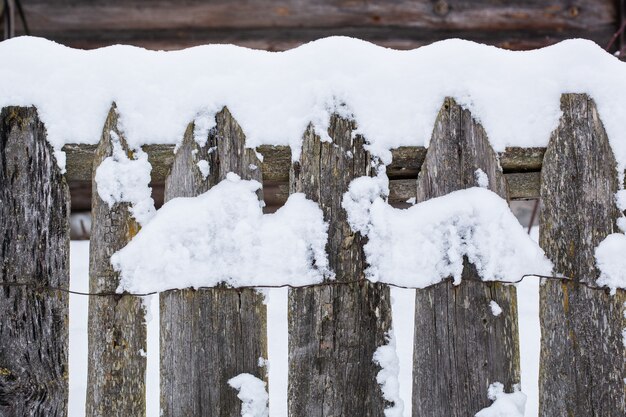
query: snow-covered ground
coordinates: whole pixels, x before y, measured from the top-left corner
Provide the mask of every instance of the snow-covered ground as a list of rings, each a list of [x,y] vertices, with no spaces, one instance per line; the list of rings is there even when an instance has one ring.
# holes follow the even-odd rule
[[[527,278],[524,282],[518,285],[518,298],[521,352],[522,384],[522,391],[528,396],[525,417],[534,417],[538,415],[538,388],[539,350],[540,344],[538,279]],[[270,413],[270,417],[287,417],[287,293],[286,289],[268,290],[268,314]],[[84,415],[87,373],[87,316],[88,298],[83,296],[70,295],[70,392],[69,417],[79,417]],[[397,350],[400,362],[400,397],[404,402],[404,416],[411,416],[412,351],[415,290],[409,290],[392,288],[393,318]],[[158,297],[154,296],[149,302],[150,308],[148,327],[147,412],[148,417],[159,417],[159,410]],[[71,241],[71,290],[88,291],[88,257],[89,245],[88,241]],[[538,231],[534,228],[532,235],[536,240]]]

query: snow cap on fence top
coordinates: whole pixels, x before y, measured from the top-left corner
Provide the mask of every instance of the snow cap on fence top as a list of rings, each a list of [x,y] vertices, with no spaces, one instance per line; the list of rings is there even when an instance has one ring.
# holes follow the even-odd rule
[[[131,148],[146,143],[174,143],[181,140],[187,124],[197,116],[207,118],[210,126],[216,113],[226,105],[244,130],[250,148],[262,144],[290,145],[298,158],[302,135],[310,122],[325,139],[330,114],[334,112],[354,118],[374,153],[388,160],[388,149],[405,145],[427,145],[437,113],[445,96],[452,96],[482,123],[495,150],[502,151],[507,146],[545,146],[560,117],[559,95],[566,92],[585,92],[595,99],[617,158],[623,168],[626,164],[626,131],[621,126],[626,105],[626,65],[590,41],[572,40],[534,51],[514,52],[460,40],[447,40],[410,51],[395,51],[355,39],[340,37],[322,39],[285,52],[267,52],[226,45],[209,45],[171,52],[151,51],[121,45],[88,51],[75,50],[40,38],[22,37],[0,42],[0,105],[35,105],[48,130],[49,139],[57,150],[66,142],[96,143],[112,100],[117,103]]]

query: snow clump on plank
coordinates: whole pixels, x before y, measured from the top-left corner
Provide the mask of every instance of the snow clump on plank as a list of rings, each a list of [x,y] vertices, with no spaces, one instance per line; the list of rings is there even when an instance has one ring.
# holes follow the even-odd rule
[[[130,159],[122,147],[120,138],[115,131],[110,131],[112,147],[112,155],[103,160],[96,170],[95,179],[99,197],[111,208],[118,203],[126,202],[131,204],[130,211],[133,217],[143,226],[152,218],[155,212],[154,203],[149,185],[151,178],[151,165],[148,161],[148,155],[140,149],[133,151],[134,159]]]
[[[383,398],[388,402],[392,404],[384,410],[385,417],[403,417],[404,409],[404,405],[403,401],[400,397],[399,377],[400,367],[399,359],[396,348],[396,341],[392,330],[387,336],[387,344],[378,347],[373,356],[373,362],[382,368],[378,373],[376,378],[383,394]]]
[[[499,382],[495,382],[490,385],[488,389],[488,398],[493,401],[494,401],[492,405],[479,411],[474,417],[524,417],[527,396],[516,387],[513,393],[505,393],[503,384]]]
[[[394,209],[382,198],[388,194],[388,178],[380,174],[377,178],[361,177],[353,180],[343,198],[342,206],[346,209],[351,229],[368,237],[368,241],[364,248],[368,264],[366,274],[368,279],[397,285],[421,288],[437,283],[448,277],[453,277],[455,285],[460,283],[464,257],[474,264],[482,280],[518,281],[525,274],[549,275],[553,267],[542,250],[528,235],[511,212],[506,201],[487,189],[477,187],[459,191],[423,202],[406,209]]]
[[[228,380],[228,384],[239,392],[237,396],[242,402],[241,413],[241,417],[269,417],[269,412],[268,405],[269,397],[265,387],[265,382],[250,374],[246,373],[242,373]]]
[[[613,233],[606,237],[595,249],[595,254],[596,264],[601,274],[597,281],[598,285],[610,288],[611,294],[615,294],[618,288],[626,289],[626,235],[619,233]]]
[[[111,263],[121,274],[119,291],[140,292],[140,293],[192,287],[212,287],[222,283],[230,286],[297,285],[316,283],[331,275],[325,250],[328,227],[318,206],[300,193],[291,195],[284,206],[275,213],[264,215],[256,193],[261,187],[259,182],[242,180],[236,175],[230,172],[226,179],[198,197],[172,199],[163,206],[149,223],[122,249],[112,256]]]

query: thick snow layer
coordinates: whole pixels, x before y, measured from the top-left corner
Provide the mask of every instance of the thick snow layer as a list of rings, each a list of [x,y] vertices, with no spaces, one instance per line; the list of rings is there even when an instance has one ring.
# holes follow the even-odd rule
[[[155,51],[120,45],[89,51],[76,50],[39,38],[20,37],[0,42],[0,107],[11,105],[36,105],[46,126],[51,143],[59,150],[62,144],[72,142],[97,143],[106,115],[113,101],[117,104],[132,148],[144,143],[175,143],[181,139],[188,122],[206,117],[202,132],[214,124],[214,114],[226,106],[242,126],[250,148],[263,143],[291,145],[297,159],[303,132],[310,122],[324,136],[332,112],[354,117],[374,152],[388,158],[387,149],[404,145],[426,145],[429,141],[436,116],[445,96],[452,96],[482,122],[494,148],[500,152],[507,146],[545,146],[560,117],[560,94],[568,92],[587,92],[595,99],[618,160],[623,167],[626,161],[626,131],[622,127],[622,109],[626,108],[626,65],[592,42],[584,40],[570,40],[536,51],[508,51],[467,41],[451,39],[409,51],[398,51],[379,47],[364,41],[343,37],[321,39],[286,52],[267,52],[226,45],[209,45],[171,52]]]
[[[475,414],[475,417],[524,417],[525,410],[526,396],[524,393],[516,389],[513,393],[505,393],[503,384],[495,381],[488,389],[488,398],[494,401],[492,405],[482,410]]]
[[[269,417],[269,412],[268,405],[269,397],[265,388],[265,382],[250,374],[242,373],[230,379],[227,384],[239,391],[238,398],[242,401],[241,414],[242,417]]]
[[[404,407],[403,401],[400,397],[400,388],[399,377],[400,369],[399,358],[396,349],[396,343],[393,331],[390,331],[387,337],[387,344],[382,346],[378,347],[374,354],[373,359],[374,363],[380,366],[381,368],[376,377],[378,384],[380,384],[384,399],[393,405],[384,410],[385,417],[403,417]]]
[[[154,202],[151,196],[151,189],[149,185],[151,178],[151,165],[148,161],[148,155],[140,149],[134,150],[134,159],[130,159],[121,146],[120,139],[116,132],[110,131],[113,148],[112,156],[106,158],[97,168],[95,178],[99,197],[111,207],[120,202],[127,202],[131,204],[130,212],[141,225],[145,225],[155,213]]]
[[[613,233],[605,238],[598,246],[595,250],[595,257],[597,266],[601,273],[600,277],[597,281],[597,285],[609,287],[614,295],[617,288],[626,289],[626,235],[619,233]]]
[[[225,180],[198,197],[174,199],[166,203],[128,245],[116,253],[111,259],[115,268],[121,272],[120,290],[143,293],[178,288],[213,286],[223,283],[233,286],[290,284],[301,285],[319,282],[330,275],[325,248],[328,227],[318,206],[300,194],[292,194],[284,206],[273,214],[263,214],[256,192],[261,186],[257,181],[243,181],[231,172]]]
[[[527,234],[511,212],[506,201],[490,191],[479,187],[454,192],[442,197],[429,200],[405,209],[392,208],[382,197],[388,192],[386,178],[380,174],[378,178],[362,177],[353,180],[344,196],[342,204],[348,215],[348,220],[353,230],[360,232],[369,238],[364,248],[369,266],[366,271],[368,279],[398,285],[422,288],[439,282],[448,277],[453,277],[456,285],[460,282],[464,256],[474,265],[483,280],[495,280],[516,281],[526,274],[550,275],[552,267],[541,249]]]

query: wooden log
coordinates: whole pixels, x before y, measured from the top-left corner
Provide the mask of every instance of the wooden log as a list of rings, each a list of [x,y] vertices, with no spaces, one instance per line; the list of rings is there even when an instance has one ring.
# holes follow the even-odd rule
[[[86,416],[145,416],[146,408],[145,398],[146,338],[145,309],[140,298],[120,295],[119,297],[90,297],[88,315],[88,378],[86,408]],[[118,115],[114,104],[106,119],[101,140],[93,160],[92,203],[89,279],[89,292],[115,292],[120,284],[119,275],[113,268],[110,261],[111,256],[126,245],[139,230],[139,225],[130,213],[128,203],[117,203],[111,208],[99,196],[95,179],[96,170],[105,159],[113,154],[113,139],[118,137],[122,146],[129,153],[123,133],[118,126]]]
[[[578,0],[574,3],[567,0],[552,0],[544,2],[526,0],[494,2],[489,0],[394,1],[393,7],[382,1],[354,2],[331,0],[308,2],[291,0],[279,1],[263,0],[236,3],[221,1],[150,2],[150,7],[139,1],[30,0],[24,3],[24,8],[34,35],[46,37],[76,47],[91,48],[118,43],[127,43],[155,49],[174,49],[208,43],[232,43],[261,49],[284,50],[312,40],[332,35],[351,36],[369,40],[388,47],[408,49],[443,39],[457,37],[515,49],[536,48],[574,37],[583,37],[592,39],[604,46],[618,27],[616,2],[608,0]]]
[[[3,243],[0,247],[0,283],[31,283],[36,286],[49,286],[69,287],[69,194],[67,185],[59,169],[51,147],[46,140],[46,132],[34,108],[5,107],[0,114],[0,234]],[[68,390],[68,295],[36,288],[2,286],[0,292],[0,416],[65,416],[67,412]]]
[[[618,181],[615,159],[594,102],[588,96],[581,94],[564,94],[561,99],[562,117],[558,128],[552,135],[543,163],[541,195],[543,206],[540,212],[540,244],[554,264],[557,274],[572,278],[569,282],[546,280],[540,288],[540,312],[542,335],[540,379],[540,416],[626,416],[626,392],[623,379],[626,374],[626,352],[622,332],[626,325],[625,309],[626,293],[621,290],[614,295],[578,284],[583,283],[593,286],[600,273],[595,266],[594,252],[597,245],[608,235],[618,231],[616,220],[620,215],[615,203]]]
[[[475,267],[466,260],[460,285],[454,285],[448,281],[416,292],[413,392],[413,416],[443,416],[466,417],[489,405],[487,390],[491,383],[502,382],[508,392],[520,381],[516,294],[514,286],[481,282]],[[504,176],[483,129],[472,117],[471,113],[447,98],[437,118],[430,146],[417,182],[417,202],[423,201],[476,185],[475,172],[481,168],[489,179],[489,189],[502,197],[507,198]],[[500,316],[494,316],[490,308],[490,301],[494,301],[504,310]]]
[[[263,303],[263,295],[253,289],[243,289],[235,291],[217,288],[205,290],[185,290],[165,292],[160,295],[161,361],[161,405],[163,416],[195,416],[199,415],[233,417],[241,415],[241,402],[237,397],[237,392],[227,384],[228,380],[242,373],[248,373],[263,379],[265,372],[259,365],[259,358],[267,358],[266,319],[266,307]],[[261,180],[261,170],[252,166],[261,166],[253,149],[245,149],[245,137],[241,129],[226,108],[216,116],[217,127],[210,135],[206,146],[200,146],[194,141],[192,124],[187,130],[182,144],[175,157],[171,172],[166,182],[165,201],[178,197],[191,197],[201,194],[225,178],[227,173],[235,172],[245,179]],[[207,160],[211,172],[205,180],[196,164],[201,160]]]
[[[278,146],[262,145],[255,149],[264,157],[261,166],[264,181],[281,182],[288,182],[291,163],[291,149],[286,146]],[[422,147],[398,147],[392,150],[392,162],[387,166],[386,173],[390,179],[416,179],[426,154],[426,149]],[[501,167],[505,173],[540,172],[545,148],[518,148],[510,147],[498,154]],[[91,181],[91,168],[96,146],[85,144],[67,144],[62,148],[66,152],[67,164],[66,178],[70,181]],[[152,166],[152,181],[157,183],[165,180],[171,168],[174,157],[174,145],[145,145],[141,148],[148,154],[148,159]]]
[[[372,361],[375,350],[385,343],[385,336],[390,328],[391,314],[389,290],[387,286],[366,281],[363,274],[366,264],[363,251],[364,238],[350,230],[341,202],[351,180],[357,177],[370,174],[371,162],[368,154],[363,148],[363,138],[352,139],[353,123],[334,115],[331,120],[328,132],[334,142],[321,142],[310,127],[305,134],[300,162],[294,163],[291,173],[290,192],[301,192],[320,205],[326,221],[330,223],[328,243],[326,247],[330,266],[336,274],[336,281],[362,280],[352,284],[295,289],[289,291],[289,395],[288,399],[289,413],[293,417],[367,416],[383,416],[385,403],[375,377],[379,369]]]

